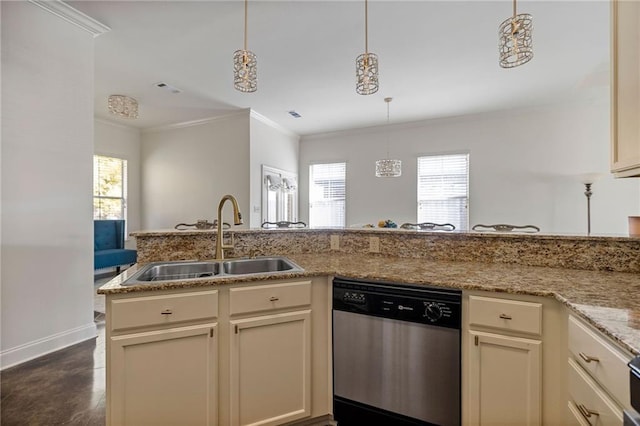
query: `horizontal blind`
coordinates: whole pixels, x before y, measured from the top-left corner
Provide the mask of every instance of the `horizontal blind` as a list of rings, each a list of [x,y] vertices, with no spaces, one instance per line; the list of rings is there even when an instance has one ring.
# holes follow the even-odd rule
[[[442,224],[450,223],[460,230],[466,230],[468,226],[468,186],[469,158],[468,154],[452,154],[448,155],[439,155],[418,157],[418,223],[429,222]]]
[[[310,166],[309,211],[309,224],[311,227],[334,226],[345,226],[346,186],[346,163],[329,163],[327,164],[315,164]]]

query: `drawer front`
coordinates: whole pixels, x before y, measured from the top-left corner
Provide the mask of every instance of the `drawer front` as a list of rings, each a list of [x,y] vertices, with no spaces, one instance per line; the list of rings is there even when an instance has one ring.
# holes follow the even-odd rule
[[[570,316],[568,330],[569,350],[573,358],[587,371],[625,408],[630,408],[629,383],[629,369],[626,365],[631,359],[626,357],[603,338],[594,331],[574,317]]]
[[[538,335],[542,335],[542,305],[538,303],[534,303],[477,296],[469,296],[469,321],[471,326],[481,326],[510,331]]]
[[[590,426],[590,424],[585,417],[580,411],[573,401],[568,401],[568,412],[567,416],[568,416],[567,426]]]
[[[277,309],[282,309],[303,306],[307,306],[311,304],[311,281],[302,281],[304,282],[283,283],[277,284],[235,288],[230,289],[230,315],[249,313]]]
[[[573,359],[569,359],[569,388],[570,402],[588,424],[601,426],[621,426],[623,423],[623,410],[614,401],[610,399],[604,391]]]
[[[160,325],[169,325],[189,321],[209,320],[218,317],[218,290],[205,291],[170,295],[164,295],[114,300],[111,303],[111,330],[116,331],[122,329]]]

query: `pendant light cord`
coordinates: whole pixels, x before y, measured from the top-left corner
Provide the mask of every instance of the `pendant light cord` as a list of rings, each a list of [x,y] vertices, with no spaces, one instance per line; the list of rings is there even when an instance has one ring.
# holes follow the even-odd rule
[[[244,50],[247,51],[247,24],[248,18],[247,20],[248,14],[247,10],[248,8],[248,0],[245,0],[245,4],[244,23]]]
[[[389,109],[390,107],[389,105],[392,99],[393,98],[386,98],[384,99],[387,105],[387,127],[386,131],[387,135],[386,148],[387,153],[386,158],[388,159],[390,158],[389,153],[390,137],[389,135],[390,131],[389,127],[390,119]]]
[[[365,0],[365,54],[368,54],[368,0]]]

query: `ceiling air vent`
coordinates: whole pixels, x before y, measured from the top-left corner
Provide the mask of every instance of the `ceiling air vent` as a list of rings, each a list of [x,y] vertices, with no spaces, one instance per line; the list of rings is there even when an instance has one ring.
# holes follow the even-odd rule
[[[293,117],[296,118],[301,118],[302,116],[294,110],[291,110],[287,112]]]
[[[155,84],[156,87],[169,91],[175,94],[183,92],[182,91],[182,90],[168,84],[164,82],[159,82]]]

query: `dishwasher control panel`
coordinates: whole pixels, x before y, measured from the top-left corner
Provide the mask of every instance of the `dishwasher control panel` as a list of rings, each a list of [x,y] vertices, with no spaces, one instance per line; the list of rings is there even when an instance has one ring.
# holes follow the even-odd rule
[[[461,292],[457,290],[439,289],[425,286],[405,285],[393,283],[379,283],[346,281],[335,279],[333,285],[333,309],[387,318],[453,328],[460,328],[461,304]]]

